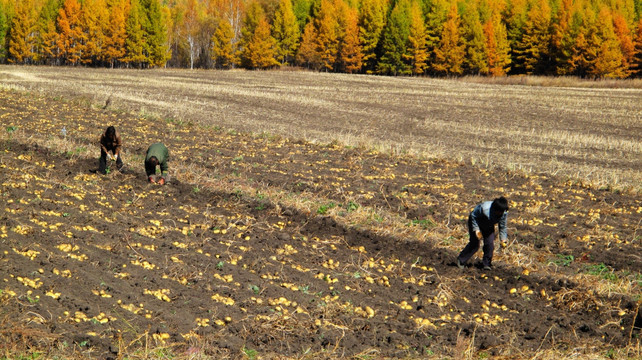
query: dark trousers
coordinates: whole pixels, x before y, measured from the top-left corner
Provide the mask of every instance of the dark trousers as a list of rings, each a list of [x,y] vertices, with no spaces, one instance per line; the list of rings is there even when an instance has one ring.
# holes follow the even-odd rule
[[[107,162],[107,153],[105,152],[101,149],[101,156],[99,162],[99,173],[104,174],[106,174]],[[116,162],[117,169],[119,170],[122,168],[123,164],[121,157],[122,156],[118,156],[118,158]]]
[[[469,242],[465,248],[461,252],[458,257],[459,261],[463,264],[467,262],[478,250],[480,245],[480,241],[473,230],[471,217],[469,216],[468,222],[469,236]],[[493,228],[489,229],[481,229],[484,244],[483,245],[483,253],[484,253],[482,261],[484,266],[491,266],[493,257],[495,233]]]

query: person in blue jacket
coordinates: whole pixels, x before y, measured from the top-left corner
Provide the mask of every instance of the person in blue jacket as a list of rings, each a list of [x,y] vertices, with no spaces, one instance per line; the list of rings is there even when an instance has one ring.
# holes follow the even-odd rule
[[[490,270],[492,265],[492,261],[494,249],[495,231],[495,224],[498,224],[499,234],[502,245],[505,245],[507,241],[507,233],[506,229],[507,219],[507,214],[509,207],[507,199],[503,196],[490,201],[486,201],[476,206],[470,214],[468,220],[469,242],[457,257],[456,262],[458,267],[463,268],[466,263],[479,249],[480,243],[483,238],[483,256],[482,263],[484,270]]]

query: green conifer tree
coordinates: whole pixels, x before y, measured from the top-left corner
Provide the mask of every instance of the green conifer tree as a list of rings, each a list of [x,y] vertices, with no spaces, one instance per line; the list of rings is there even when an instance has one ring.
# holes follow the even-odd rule
[[[631,67],[632,73],[639,77],[642,77],[642,16],[636,25],[636,29],[634,45],[634,53]]]
[[[62,0],[46,0],[44,3],[39,16],[37,24],[38,33],[37,50],[37,58],[39,63],[56,64],[60,52],[58,46],[58,34],[56,26],[57,17],[62,4]]]
[[[404,74],[410,74],[411,68],[403,59],[407,57],[408,41],[410,33],[410,4],[409,0],[399,0],[396,4],[391,12],[386,25],[383,31],[382,38],[381,56],[377,68],[377,72],[381,74],[397,75]]]
[[[450,10],[446,21],[443,26],[439,45],[435,50],[435,61],[433,66],[434,72],[444,75],[458,75],[462,74],[465,54],[465,45],[460,34],[460,18],[457,8],[454,4]]]
[[[486,42],[478,8],[475,0],[468,0],[465,4],[466,8],[462,13],[462,35],[464,39],[466,55],[464,62],[464,72],[477,75],[483,74],[487,74],[489,70],[488,65]]]
[[[378,61],[377,49],[386,20],[386,14],[387,8],[385,0],[361,0],[359,19],[359,38],[363,55],[363,67],[367,73],[374,73],[376,70],[376,65]]]
[[[6,61],[8,53],[8,33],[10,26],[12,18],[13,9],[12,4],[14,3],[7,0],[0,0],[0,63]]]
[[[147,61],[150,67],[163,67],[171,55],[168,45],[167,24],[167,17],[159,0],[141,0],[141,4],[145,14],[145,20],[143,23],[143,29],[145,32],[145,51],[147,55]]]
[[[551,9],[547,0],[533,0],[530,4],[530,8],[527,13],[523,36],[517,47],[516,53],[518,54],[516,65],[519,71],[528,74],[545,74],[552,63],[550,56],[551,33],[550,29],[551,25]]]
[[[295,55],[299,45],[300,32],[298,22],[293,10],[291,0],[280,0],[279,5],[275,13],[272,28],[272,33],[277,43],[276,52],[276,59],[282,64],[289,64],[293,63]]]
[[[145,31],[146,26],[146,18],[144,9],[139,0],[131,0],[130,5],[130,10],[126,22],[126,27],[127,37],[125,42],[126,54],[123,61],[135,67],[142,68],[146,66],[149,60],[146,51],[147,35]]]
[[[451,7],[448,0],[431,0],[427,6],[426,13],[427,46],[427,51],[429,55],[428,62],[428,67],[432,68],[435,61],[436,49],[439,47],[442,33],[443,26],[447,19],[448,14]]]
[[[576,32],[570,30],[573,20],[573,0],[561,0],[559,9],[552,24],[551,35],[551,61],[552,59],[555,74],[560,75],[566,75],[570,73],[570,60],[572,52],[572,48],[575,42]]]
[[[312,3],[312,0],[292,0],[293,14],[294,12],[297,22],[299,28],[299,32],[302,34],[306,25],[310,20],[310,16]]]
[[[419,75],[424,73],[427,65],[428,54],[427,51],[427,36],[424,17],[419,2],[416,0],[412,2],[410,10],[410,25],[408,43],[408,47],[405,58],[411,69],[411,73],[415,75]]]

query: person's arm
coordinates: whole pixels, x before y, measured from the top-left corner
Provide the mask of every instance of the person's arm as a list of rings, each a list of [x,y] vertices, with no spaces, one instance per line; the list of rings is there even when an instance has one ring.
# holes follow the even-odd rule
[[[471,219],[472,229],[480,240],[481,240],[481,233],[477,219],[482,213],[481,205],[477,205],[471,213]]]
[[[167,158],[163,160],[163,161],[160,165],[161,172],[161,176],[164,177],[168,174],[168,162]]]
[[[161,177],[166,177],[168,173],[168,169],[169,153],[168,149],[165,146],[163,153],[163,160],[160,164],[161,173]]]
[[[507,240],[507,212],[504,212],[498,224],[500,239],[502,243],[506,242]]]
[[[122,143],[120,135],[118,132],[116,132],[115,137],[114,152],[114,154],[118,159],[122,145]]]
[[[106,139],[104,134],[102,134],[99,141],[100,146],[101,150],[107,153],[107,150],[104,144]]]

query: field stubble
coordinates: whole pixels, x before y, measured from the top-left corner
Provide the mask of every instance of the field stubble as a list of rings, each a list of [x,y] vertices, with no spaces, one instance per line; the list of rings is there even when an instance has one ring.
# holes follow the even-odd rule
[[[429,157],[448,158],[480,165],[574,177],[598,185],[639,190],[642,182],[642,88],[589,88],[584,82],[556,83],[556,87],[503,84],[421,78],[404,78],[275,71],[270,72],[157,70],[149,71],[74,68],[1,66],[0,71],[0,87],[43,92],[49,96],[83,97],[95,104],[105,104],[108,98],[112,108],[126,109],[155,117],[257,133],[261,132],[325,143],[336,140],[348,145],[363,145],[394,154],[410,153]],[[525,80],[519,84],[530,84]]]
[[[190,120],[151,118],[120,111],[108,111],[81,99],[0,91],[0,213],[0,278],[0,329],[6,355],[40,352],[80,358],[278,358],[282,355],[301,359],[385,357],[472,359],[493,356],[513,359],[640,358],[640,324],[637,324],[642,272],[639,195],[607,191],[561,177],[491,169],[453,161],[386,154],[367,147],[350,148],[336,143],[317,145],[265,133],[249,135]],[[466,242],[465,220],[472,204],[504,193],[511,201],[508,248],[497,250],[494,270],[489,273],[474,265],[461,272],[452,261]],[[107,124],[113,124],[124,134],[126,172],[100,176],[89,172],[97,167],[96,140]],[[171,149],[174,180],[164,188],[145,184],[141,155],[149,143],[162,140]],[[60,129],[66,125],[68,133],[62,137]]]

